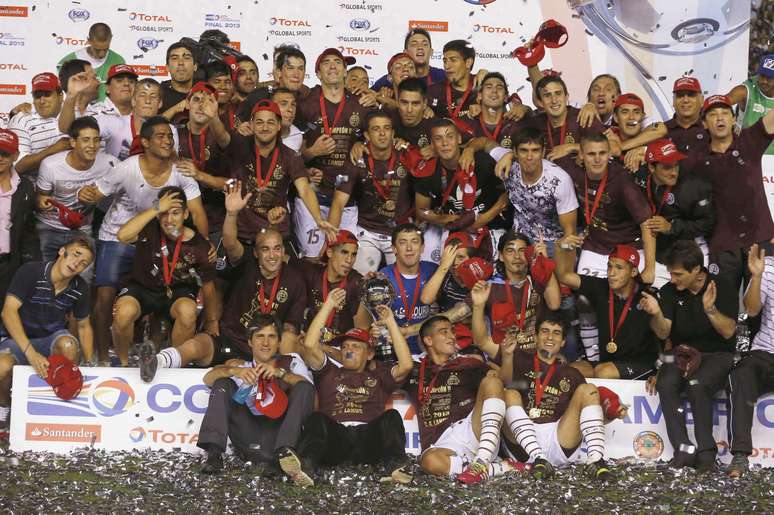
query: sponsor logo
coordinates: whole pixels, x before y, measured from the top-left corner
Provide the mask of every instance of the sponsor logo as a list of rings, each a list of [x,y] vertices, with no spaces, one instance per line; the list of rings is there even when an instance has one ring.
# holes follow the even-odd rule
[[[27,441],[73,442],[74,443],[96,443],[101,442],[101,435],[102,427],[99,425],[75,424],[35,423],[26,423],[25,437]]]
[[[15,46],[25,46],[25,39],[22,37],[17,37],[10,33],[0,33],[0,46],[8,46],[6,47]]]
[[[94,409],[101,415],[105,417],[110,417],[122,414],[131,408],[135,402],[135,392],[125,380],[120,378],[113,378],[101,382],[96,385],[92,391],[91,399]]]
[[[7,95],[26,95],[26,85],[22,84],[0,84],[0,94]]]
[[[144,22],[171,23],[172,23],[172,19],[166,15],[159,15],[140,12],[131,12],[128,19]]]
[[[166,76],[168,73],[167,69],[165,65],[143,65],[133,64],[132,66],[135,71],[138,75],[147,76]]]
[[[0,6],[0,16],[7,17],[28,17],[28,7],[24,6]]]
[[[514,34],[513,30],[509,27],[494,26],[483,24],[475,24],[473,27],[473,31],[476,32],[506,34]]]
[[[88,41],[85,39],[54,35],[55,40],[57,45],[74,46],[82,47],[88,45]]]
[[[71,9],[68,13],[68,17],[74,22],[80,22],[88,20],[90,17],[90,12],[85,9]]]
[[[382,40],[377,36],[364,36],[360,35],[356,36],[347,36],[341,35],[336,37],[339,43],[378,43]]]
[[[205,15],[205,27],[212,28],[241,28],[241,20],[237,18],[233,18],[224,14],[214,14],[210,13]]]
[[[138,443],[145,439],[146,435],[145,430],[141,427],[135,427],[129,431],[129,437],[132,442]]]
[[[0,63],[0,71],[9,71],[13,70],[22,71],[27,71],[27,69],[26,65],[22,64],[14,63]]]
[[[160,41],[154,38],[141,38],[137,40],[137,45],[141,50],[146,51],[156,49],[159,45]]]
[[[307,20],[299,19],[290,19],[286,18],[272,17],[269,21],[271,25],[275,25],[283,27],[311,27],[311,23]]]
[[[198,433],[176,432],[169,432],[162,429],[147,429],[138,426],[129,431],[129,437],[132,442],[137,443],[147,440],[148,443],[179,444],[188,444],[192,445],[198,443]]]
[[[432,32],[448,32],[448,21],[434,21],[414,20],[410,20],[408,24],[409,30],[417,29],[421,29],[426,30]]]
[[[484,52],[477,52],[476,54],[478,58],[501,59],[507,59],[511,58],[509,53]]]
[[[475,5],[479,5],[484,6],[492,3],[497,0],[463,0],[467,3]]]
[[[636,456],[642,459],[656,460],[663,454],[664,448],[664,442],[662,438],[658,433],[651,431],[644,431],[637,434],[633,440],[633,449]]]
[[[381,54],[377,50],[370,48],[357,48],[346,46],[339,46],[338,48],[341,53],[347,55],[358,56],[362,56],[366,55],[377,56]]]
[[[345,10],[367,10],[373,12],[377,11],[381,11],[383,7],[381,4],[369,3],[363,3],[359,4],[355,3],[340,3],[339,5],[340,9]]]
[[[361,18],[358,18],[350,20],[349,25],[350,29],[355,30],[369,30],[371,26],[369,20]]]
[[[228,44],[230,47],[238,51],[241,51],[241,42],[237,41],[230,41]]]

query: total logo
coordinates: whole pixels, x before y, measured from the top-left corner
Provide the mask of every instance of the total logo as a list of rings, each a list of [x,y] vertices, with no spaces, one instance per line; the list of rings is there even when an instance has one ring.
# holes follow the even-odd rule
[[[311,27],[311,23],[307,20],[299,19],[290,19],[284,18],[272,17],[269,21],[271,25],[278,25],[284,27]]]
[[[153,38],[140,38],[137,42],[137,46],[143,51],[152,50],[158,48],[159,44],[161,41],[157,39]]]
[[[82,22],[88,20],[90,17],[90,12],[85,9],[71,9],[68,13],[69,19],[74,22]]]
[[[139,426],[129,430],[129,439],[134,443],[139,443],[143,442],[150,443],[177,444],[184,444],[195,445],[198,441],[198,433],[176,432],[169,432],[159,429],[146,429]]]
[[[13,70],[20,71],[27,71],[27,69],[26,65],[22,64],[12,63],[0,63],[0,71],[9,71]]]
[[[493,26],[482,24],[475,24],[473,27],[473,31],[476,32],[493,33],[497,33],[514,34],[513,30],[509,27],[505,27]]]
[[[341,53],[346,55],[359,56],[368,55],[375,56],[379,56],[380,54],[377,50],[369,48],[355,48],[351,47],[339,46],[338,48]]]
[[[72,46],[76,46],[80,47],[88,45],[88,41],[85,39],[68,37],[64,36],[54,35],[55,40],[57,45]]]
[[[350,29],[355,30],[363,30],[365,31],[370,29],[371,25],[370,21],[366,19],[362,18],[357,18],[350,20],[349,25]]]
[[[135,21],[148,22],[169,23],[173,23],[170,17],[166,15],[157,15],[140,12],[131,12],[128,19]]]

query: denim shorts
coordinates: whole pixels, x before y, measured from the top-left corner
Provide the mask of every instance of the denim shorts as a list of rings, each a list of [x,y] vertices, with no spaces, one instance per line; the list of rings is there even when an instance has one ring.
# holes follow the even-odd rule
[[[45,357],[49,357],[53,350],[55,343],[60,337],[67,336],[74,338],[70,332],[66,329],[62,329],[50,335],[42,337],[30,339],[30,345],[39,353]],[[23,351],[12,338],[8,337],[0,341],[0,352],[9,352],[13,354],[19,365],[28,365],[29,363]]]
[[[95,281],[95,286],[100,287],[117,287],[122,276],[130,272],[132,265],[135,252],[135,247],[132,245],[126,245],[116,241],[110,241],[98,240],[97,245],[96,274]]]

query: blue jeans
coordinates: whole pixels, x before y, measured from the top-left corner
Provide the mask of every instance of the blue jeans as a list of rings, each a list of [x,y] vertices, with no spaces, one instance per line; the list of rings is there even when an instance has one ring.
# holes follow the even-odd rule
[[[98,240],[97,245],[96,274],[95,281],[95,286],[100,287],[117,287],[122,276],[131,271],[135,250],[134,245],[126,245],[116,241],[108,241]]]
[[[73,238],[77,236],[86,236],[90,238],[88,231],[91,226],[85,226],[88,230],[63,230],[52,227],[39,221],[36,225],[39,238],[42,257],[44,261],[53,261],[57,259],[59,250],[69,242]],[[94,261],[79,275],[89,283],[91,283],[94,275]]]
[[[30,339],[30,345],[39,353],[45,357],[49,357],[53,350],[54,346],[59,338],[67,336],[75,339],[67,329],[62,329],[50,335],[42,337]],[[9,352],[13,354],[16,359],[18,365],[28,365],[29,363],[23,351],[16,342],[12,338],[8,337],[0,342],[0,352]]]

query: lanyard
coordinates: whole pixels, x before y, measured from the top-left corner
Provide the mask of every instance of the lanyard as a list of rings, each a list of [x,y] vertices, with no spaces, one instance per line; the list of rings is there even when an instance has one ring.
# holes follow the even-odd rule
[[[535,387],[535,408],[538,408],[542,400],[545,387],[548,385],[556,369],[556,361],[553,362],[549,368],[545,376],[545,381],[541,383],[540,378],[540,362],[536,353],[534,359]]]
[[[482,130],[486,138],[497,141],[498,136],[503,125],[503,117],[501,113],[500,118],[493,132],[490,133],[484,122],[483,117],[483,113],[479,115],[479,123]]]
[[[372,156],[373,150],[369,144],[368,163],[369,169],[371,173],[373,185],[380,196],[385,200],[389,200],[389,192],[385,191],[385,187],[378,182],[376,178],[375,162]],[[387,172],[393,170],[396,158],[394,150],[391,154],[387,167]]]
[[[200,170],[203,168],[206,161],[205,155],[207,131],[206,127],[202,131],[199,136],[199,160],[196,159],[196,153],[194,149],[192,132],[189,126],[188,131],[188,143],[189,147],[190,155],[192,159],[196,165]]]
[[[327,300],[329,293],[329,286],[327,278],[327,270],[324,269],[322,275],[322,299],[323,303]],[[333,310],[329,316],[326,322],[326,327],[330,327],[336,314],[336,310]],[[345,288],[347,279],[347,275],[342,280],[337,286],[337,288]]]
[[[548,140],[549,140],[549,150],[553,149],[555,145],[554,144],[552,132],[553,129],[551,125],[550,120],[547,119],[546,127]],[[560,128],[560,138],[559,145],[564,144],[567,127],[567,120],[565,116],[565,120]]]
[[[446,204],[454,188],[458,184],[462,188],[463,198],[463,205],[466,210],[472,209],[475,202],[475,198],[477,187],[477,181],[474,170],[467,172],[459,168],[454,173],[452,180],[446,188],[441,199],[441,207]],[[442,167],[441,177],[445,180],[445,168]],[[442,180],[442,183],[446,181]]]
[[[406,311],[406,318],[409,322],[413,317],[413,313],[418,301],[421,288],[421,270],[418,270],[412,303],[409,310],[408,301],[401,274],[396,265],[393,265],[393,270],[396,281],[404,308]]]
[[[273,174],[279,155],[279,146],[275,146],[267,173],[265,179],[262,175],[261,164],[261,155],[256,144],[255,150],[256,170],[256,185],[259,190],[267,186]]]
[[[607,183],[608,175],[607,170],[601,180],[596,193],[591,211],[589,213],[588,184],[588,176],[584,174],[585,187],[584,198],[584,218],[588,229],[590,229],[592,221],[598,208]]]
[[[460,113],[472,90],[473,82],[469,77],[468,81],[468,85],[465,91],[459,101],[459,105],[456,106],[452,112],[449,112],[449,116],[454,119],[458,118]],[[447,111],[453,105],[452,90],[451,84],[447,79],[446,86],[446,95]]]
[[[652,199],[651,184],[652,179],[652,175],[649,175],[646,182],[647,200],[651,209],[652,214],[659,215],[668,197],[671,192],[672,187],[668,185],[663,193],[658,209],[657,209]]]
[[[171,285],[173,277],[173,273],[178,260],[182,245],[182,233],[177,239],[173,253],[171,265],[168,262],[168,251],[166,238],[162,232],[161,239],[162,269],[164,285],[168,287]]]
[[[614,294],[612,288],[609,289],[609,318],[610,340],[614,342],[616,338],[616,336],[629,313],[631,305],[637,289],[635,286],[627,299],[622,312],[620,314],[614,329]]]
[[[272,307],[276,296],[280,281],[282,270],[280,269],[274,281],[270,295],[268,306],[266,305],[265,298],[264,281],[262,280],[260,289],[259,290],[259,295],[260,309],[262,313],[267,314],[271,314]]]
[[[135,128],[135,119],[133,111],[130,116],[130,127],[133,141],[136,138],[138,134]]]
[[[418,382],[419,380],[418,389],[418,398],[420,405],[426,404],[430,399],[431,394],[438,376],[445,366],[446,364],[440,366],[432,378],[427,388],[424,387],[425,371],[426,373],[427,364],[429,360],[427,356],[424,356],[420,362],[419,375]]]
[[[524,331],[526,320],[526,311],[530,294],[531,286],[529,278],[527,278],[523,287],[522,288],[522,292],[520,316],[517,320],[517,325],[520,331]],[[510,305],[515,310],[516,306],[513,299],[510,281],[508,279],[505,284],[506,294]]]
[[[331,125],[329,125],[326,105],[325,104],[325,99],[322,91],[320,91],[319,98],[319,102],[323,125],[323,131],[325,135],[331,136],[333,127],[336,126],[340,118],[344,108],[346,97],[343,97],[339,103],[335,113],[333,121]]]

